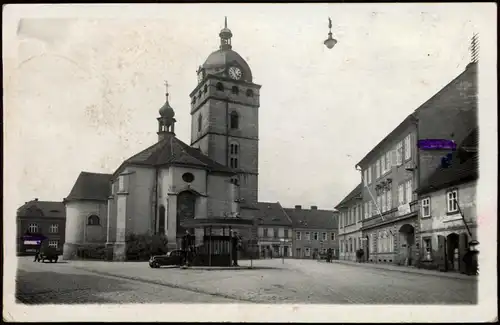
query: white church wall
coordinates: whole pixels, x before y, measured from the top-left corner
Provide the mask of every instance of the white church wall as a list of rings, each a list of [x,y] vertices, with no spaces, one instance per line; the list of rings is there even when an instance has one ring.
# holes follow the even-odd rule
[[[185,189],[188,189],[188,187],[202,194],[206,194],[206,171],[203,169],[186,168],[184,167],[172,166],[170,168],[171,180],[170,184],[172,188],[170,190],[177,193]],[[183,173],[190,173],[194,175],[194,180],[190,183],[185,182],[182,178]]]
[[[66,237],[66,242],[72,244],[99,243],[106,243],[107,225],[107,202],[91,201],[71,201],[66,203],[66,219],[67,217],[65,233]],[[100,225],[88,225],[88,217],[92,215],[97,215],[100,220]]]
[[[154,193],[156,172],[155,168],[148,168],[132,166],[127,168],[129,174],[125,176],[128,178],[128,187],[127,206],[126,217],[127,215],[126,225],[127,232],[131,232],[137,234],[143,234],[150,233],[151,231],[153,216]]]

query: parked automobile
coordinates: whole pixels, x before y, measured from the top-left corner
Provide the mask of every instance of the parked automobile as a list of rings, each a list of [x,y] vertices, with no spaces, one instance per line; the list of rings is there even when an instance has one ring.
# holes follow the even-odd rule
[[[166,266],[169,265],[171,266],[176,265],[180,266],[182,262],[182,256],[183,252],[180,250],[173,250],[164,255],[156,255],[151,257],[149,261],[149,266],[152,268],[158,268],[162,266]]]
[[[58,255],[59,255],[56,249],[55,248],[42,245],[38,254],[37,259],[38,262],[44,262],[48,259],[52,264],[52,262],[56,263],[58,260]]]

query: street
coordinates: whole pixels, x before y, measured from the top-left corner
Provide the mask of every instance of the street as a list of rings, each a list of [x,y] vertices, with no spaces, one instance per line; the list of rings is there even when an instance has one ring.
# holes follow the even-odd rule
[[[408,273],[335,263],[321,263],[311,260],[301,260],[287,259],[283,265],[281,259],[253,261],[254,269],[230,270],[210,270],[169,268],[151,269],[146,262],[62,261],[56,264],[48,263],[34,263],[31,257],[19,257],[16,296],[18,301],[29,304],[146,303],[173,303],[177,302],[208,303],[308,303],[353,304],[475,304],[477,300],[477,280],[446,278],[433,275]],[[240,265],[249,265],[250,261],[240,261]]]

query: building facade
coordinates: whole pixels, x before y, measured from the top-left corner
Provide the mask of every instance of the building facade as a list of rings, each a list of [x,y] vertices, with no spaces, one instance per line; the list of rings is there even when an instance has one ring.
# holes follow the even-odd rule
[[[258,250],[260,258],[285,257],[292,257],[292,222],[290,218],[285,212],[283,208],[279,202],[274,203],[262,202],[258,202],[258,211],[256,217],[256,221],[258,225]]]
[[[381,263],[410,264],[416,260],[415,237],[415,232],[418,231],[417,200],[414,190],[418,185],[416,145],[416,119],[411,114],[366,156],[358,164],[362,171],[362,227],[364,242],[365,257],[367,261]]]
[[[478,129],[474,129],[464,141],[457,151],[453,152],[452,158],[448,165],[436,169],[417,191],[419,198],[420,206],[419,215],[420,231],[417,239],[421,241],[420,266],[448,271],[465,272],[463,257],[467,251],[471,240],[477,240],[477,218],[476,207],[478,168]]]
[[[65,232],[66,214],[63,202],[41,201],[35,199],[27,202],[17,210],[17,254],[22,255],[33,255],[37,252],[38,245],[31,240],[24,238],[24,236],[45,237],[48,242],[48,246],[56,249],[61,255],[65,241]]]
[[[362,183],[355,187],[335,208],[339,211],[338,227],[339,259],[354,261],[356,260],[356,250],[363,247],[363,238],[361,229],[362,223]]]
[[[419,143],[435,139],[450,140],[456,144],[462,142],[477,125],[477,62],[471,62],[463,72],[418,108],[379,143],[355,166],[360,169],[362,180],[362,205],[363,217],[362,228],[364,243],[365,258],[370,262],[379,263],[390,263],[408,265],[415,265],[421,260],[419,209],[419,201],[415,191],[441,164],[445,155],[442,150],[419,150]]]
[[[338,258],[339,251],[338,242],[338,212],[333,210],[326,210],[318,209],[317,206],[313,206],[309,209],[303,209],[301,205],[296,205],[295,208],[284,208],[285,211],[292,221],[293,232],[292,239],[292,256],[296,258],[311,259],[319,253],[325,253],[329,248],[333,249],[334,258]]]

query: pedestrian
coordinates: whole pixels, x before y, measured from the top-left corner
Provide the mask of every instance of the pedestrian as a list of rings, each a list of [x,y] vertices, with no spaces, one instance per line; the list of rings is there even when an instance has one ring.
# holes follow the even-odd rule
[[[232,253],[233,266],[239,266],[238,263],[238,249],[239,239],[236,233],[237,232],[233,232],[231,238],[232,250],[231,255]]]
[[[185,266],[188,266],[188,251],[190,240],[190,234],[188,230],[186,230],[185,234],[182,238],[181,247],[183,254],[182,262],[181,264]]]
[[[40,249],[38,249],[40,248],[36,249],[35,253],[34,262],[35,262],[39,261],[40,257]]]

